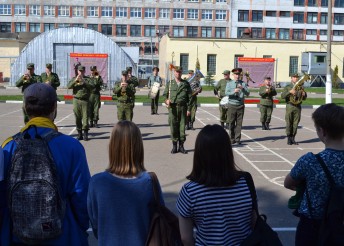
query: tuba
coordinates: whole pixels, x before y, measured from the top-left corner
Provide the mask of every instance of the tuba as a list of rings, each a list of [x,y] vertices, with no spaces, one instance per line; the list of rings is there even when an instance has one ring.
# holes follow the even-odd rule
[[[192,96],[196,95],[201,92],[202,88],[200,82],[200,78],[204,78],[203,74],[198,70],[197,69],[195,73],[188,81],[192,90]]]
[[[304,88],[303,86],[305,82],[305,81],[309,80],[309,76],[308,74],[305,74],[294,84],[293,88],[295,91],[296,92],[295,95],[291,95],[289,99],[290,103],[297,105],[301,103],[303,99],[302,92],[304,92]]]

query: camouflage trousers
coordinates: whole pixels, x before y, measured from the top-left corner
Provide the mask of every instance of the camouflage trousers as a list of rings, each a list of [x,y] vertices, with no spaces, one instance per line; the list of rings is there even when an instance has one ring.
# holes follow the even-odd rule
[[[263,123],[269,123],[271,122],[271,118],[273,109],[273,106],[260,105],[260,114],[261,112],[260,118],[260,122]]]
[[[191,107],[190,111],[190,115],[191,116],[187,117],[187,123],[189,122],[193,123],[195,122],[195,118],[197,109],[197,96],[192,96],[190,102],[190,107]]]
[[[117,105],[117,115],[118,121],[124,120],[131,121],[132,121],[133,115],[133,103],[129,102],[128,103],[118,102]]]
[[[82,100],[75,98],[73,100],[73,110],[75,117],[76,122],[76,126],[77,130],[87,130],[89,129],[88,120],[89,122],[88,113],[88,101],[86,100]]]
[[[220,122],[223,123],[229,123],[228,120],[228,109],[223,107],[220,105],[219,104],[220,118]]]
[[[151,113],[157,114],[158,111],[159,97],[160,92],[158,91],[155,98],[153,99],[151,99]]]
[[[100,94],[95,94],[91,93],[90,95],[89,102],[89,120],[92,121],[98,121],[99,119],[99,108],[101,107]]]
[[[301,105],[295,106],[288,103],[286,106],[286,112],[285,116],[286,126],[286,135],[289,136],[295,136],[297,132],[298,125],[300,121],[301,117]]]
[[[184,105],[171,104],[169,108],[169,119],[168,119],[170,127],[172,141],[176,142],[178,141],[185,142],[186,138],[185,133],[185,127],[186,121],[187,107],[188,106]]]
[[[244,115],[245,105],[229,105],[228,109],[227,114],[229,125],[229,133],[231,141],[233,141],[240,142],[241,136],[241,131],[243,120]]]

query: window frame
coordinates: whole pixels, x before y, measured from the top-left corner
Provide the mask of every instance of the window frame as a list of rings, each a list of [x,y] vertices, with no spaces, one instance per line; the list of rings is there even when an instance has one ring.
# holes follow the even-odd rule
[[[116,36],[119,37],[126,37],[127,35],[127,25],[123,24],[117,24],[116,27]]]
[[[141,25],[130,25],[130,37],[141,37],[142,35]]]
[[[202,26],[201,29],[201,37],[204,38],[211,38],[212,36],[212,27],[206,26]]]
[[[130,7],[130,18],[142,18],[142,8],[138,7]]]
[[[70,15],[70,10],[69,6],[65,5],[61,5],[59,6],[58,7],[58,16],[61,17],[69,17]]]
[[[252,10],[252,22],[263,22],[263,11],[261,10]]]
[[[215,20],[225,21],[227,18],[227,10],[216,10],[215,13]]]
[[[11,15],[12,13],[11,4],[0,4],[0,15],[3,16]]]
[[[184,19],[185,13],[184,9],[182,8],[174,8],[173,11],[173,19]]]
[[[199,13],[198,9],[187,9],[187,19],[192,19],[197,20],[199,15]]]
[[[247,10],[238,10],[238,22],[248,22],[249,20],[249,11]]]
[[[170,9],[168,8],[160,8],[159,11],[159,18],[162,19],[170,19]]]
[[[39,5],[29,5],[29,15],[32,16],[41,16],[41,6]]]
[[[156,9],[154,8],[145,8],[145,10],[144,17],[148,19],[151,18],[156,18]]]
[[[128,8],[126,7],[116,7],[116,18],[126,18],[128,13]]]
[[[216,75],[216,68],[217,64],[216,63],[217,55],[215,54],[207,54],[207,74],[210,73],[212,73],[212,75]]]
[[[110,6],[102,6],[101,9],[101,16],[104,17],[113,17],[113,8]]]
[[[92,17],[96,18],[99,17],[99,7],[97,6],[87,6],[87,17]]]
[[[72,16],[75,17],[83,17],[84,15],[84,7],[82,6],[72,6]]]
[[[14,7],[14,15],[17,16],[22,16],[26,15],[26,8],[25,4],[15,4]]]

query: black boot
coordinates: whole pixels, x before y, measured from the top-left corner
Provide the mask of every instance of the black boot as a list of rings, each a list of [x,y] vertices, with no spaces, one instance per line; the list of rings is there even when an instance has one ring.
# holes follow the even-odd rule
[[[225,128],[224,123],[225,122],[221,122],[221,126],[224,128]]]
[[[172,144],[173,142],[173,147],[171,151],[172,154],[174,154],[178,152],[177,149],[177,142],[173,141]]]
[[[85,141],[88,141],[89,140],[88,135],[88,130],[84,130],[84,134],[83,137]]]
[[[262,130],[267,130],[265,123],[262,123]]]
[[[287,135],[288,139],[287,143],[288,145],[292,145],[292,141],[291,136],[288,135],[288,137]]]
[[[184,154],[187,154],[187,151],[184,149],[183,142],[179,141],[179,147],[178,152],[180,152]]]
[[[94,121],[94,127],[97,128],[98,128],[98,125],[97,121]]]
[[[190,128],[191,130],[195,130],[194,126],[193,128],[193,123],[190,122]]]
[[[265,125],[266,130],[271,130],[269,127],[269,122],[266,122]]]
[[[91,128],[95,127],[94,126],[93,121],[91,119],[89,126]]]
[[[298,142],[295,141],[295,135],[293,136],[291,136],[291,143],[295,145],[298,145]]]
[[[225,129],[229,130],[229,123],[226,123],[225,128]]]
[[[83,138],[82,131],[80,130],[78,130],[78,135],[77,139],[79,140],[83,140]]]

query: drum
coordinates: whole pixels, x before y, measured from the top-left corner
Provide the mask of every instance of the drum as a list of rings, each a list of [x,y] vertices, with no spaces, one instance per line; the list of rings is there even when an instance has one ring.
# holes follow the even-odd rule
[[[152,87],[151,88],[149,92],[149,96],[151,99],[155,99],[159,91],[160,87],[160,83],[158,82],[154,82]]]
[[[223,108],[228,108],[229,104],[229,100],[228,96],[226,96],[222,98],[220,102],[220,106]]]

